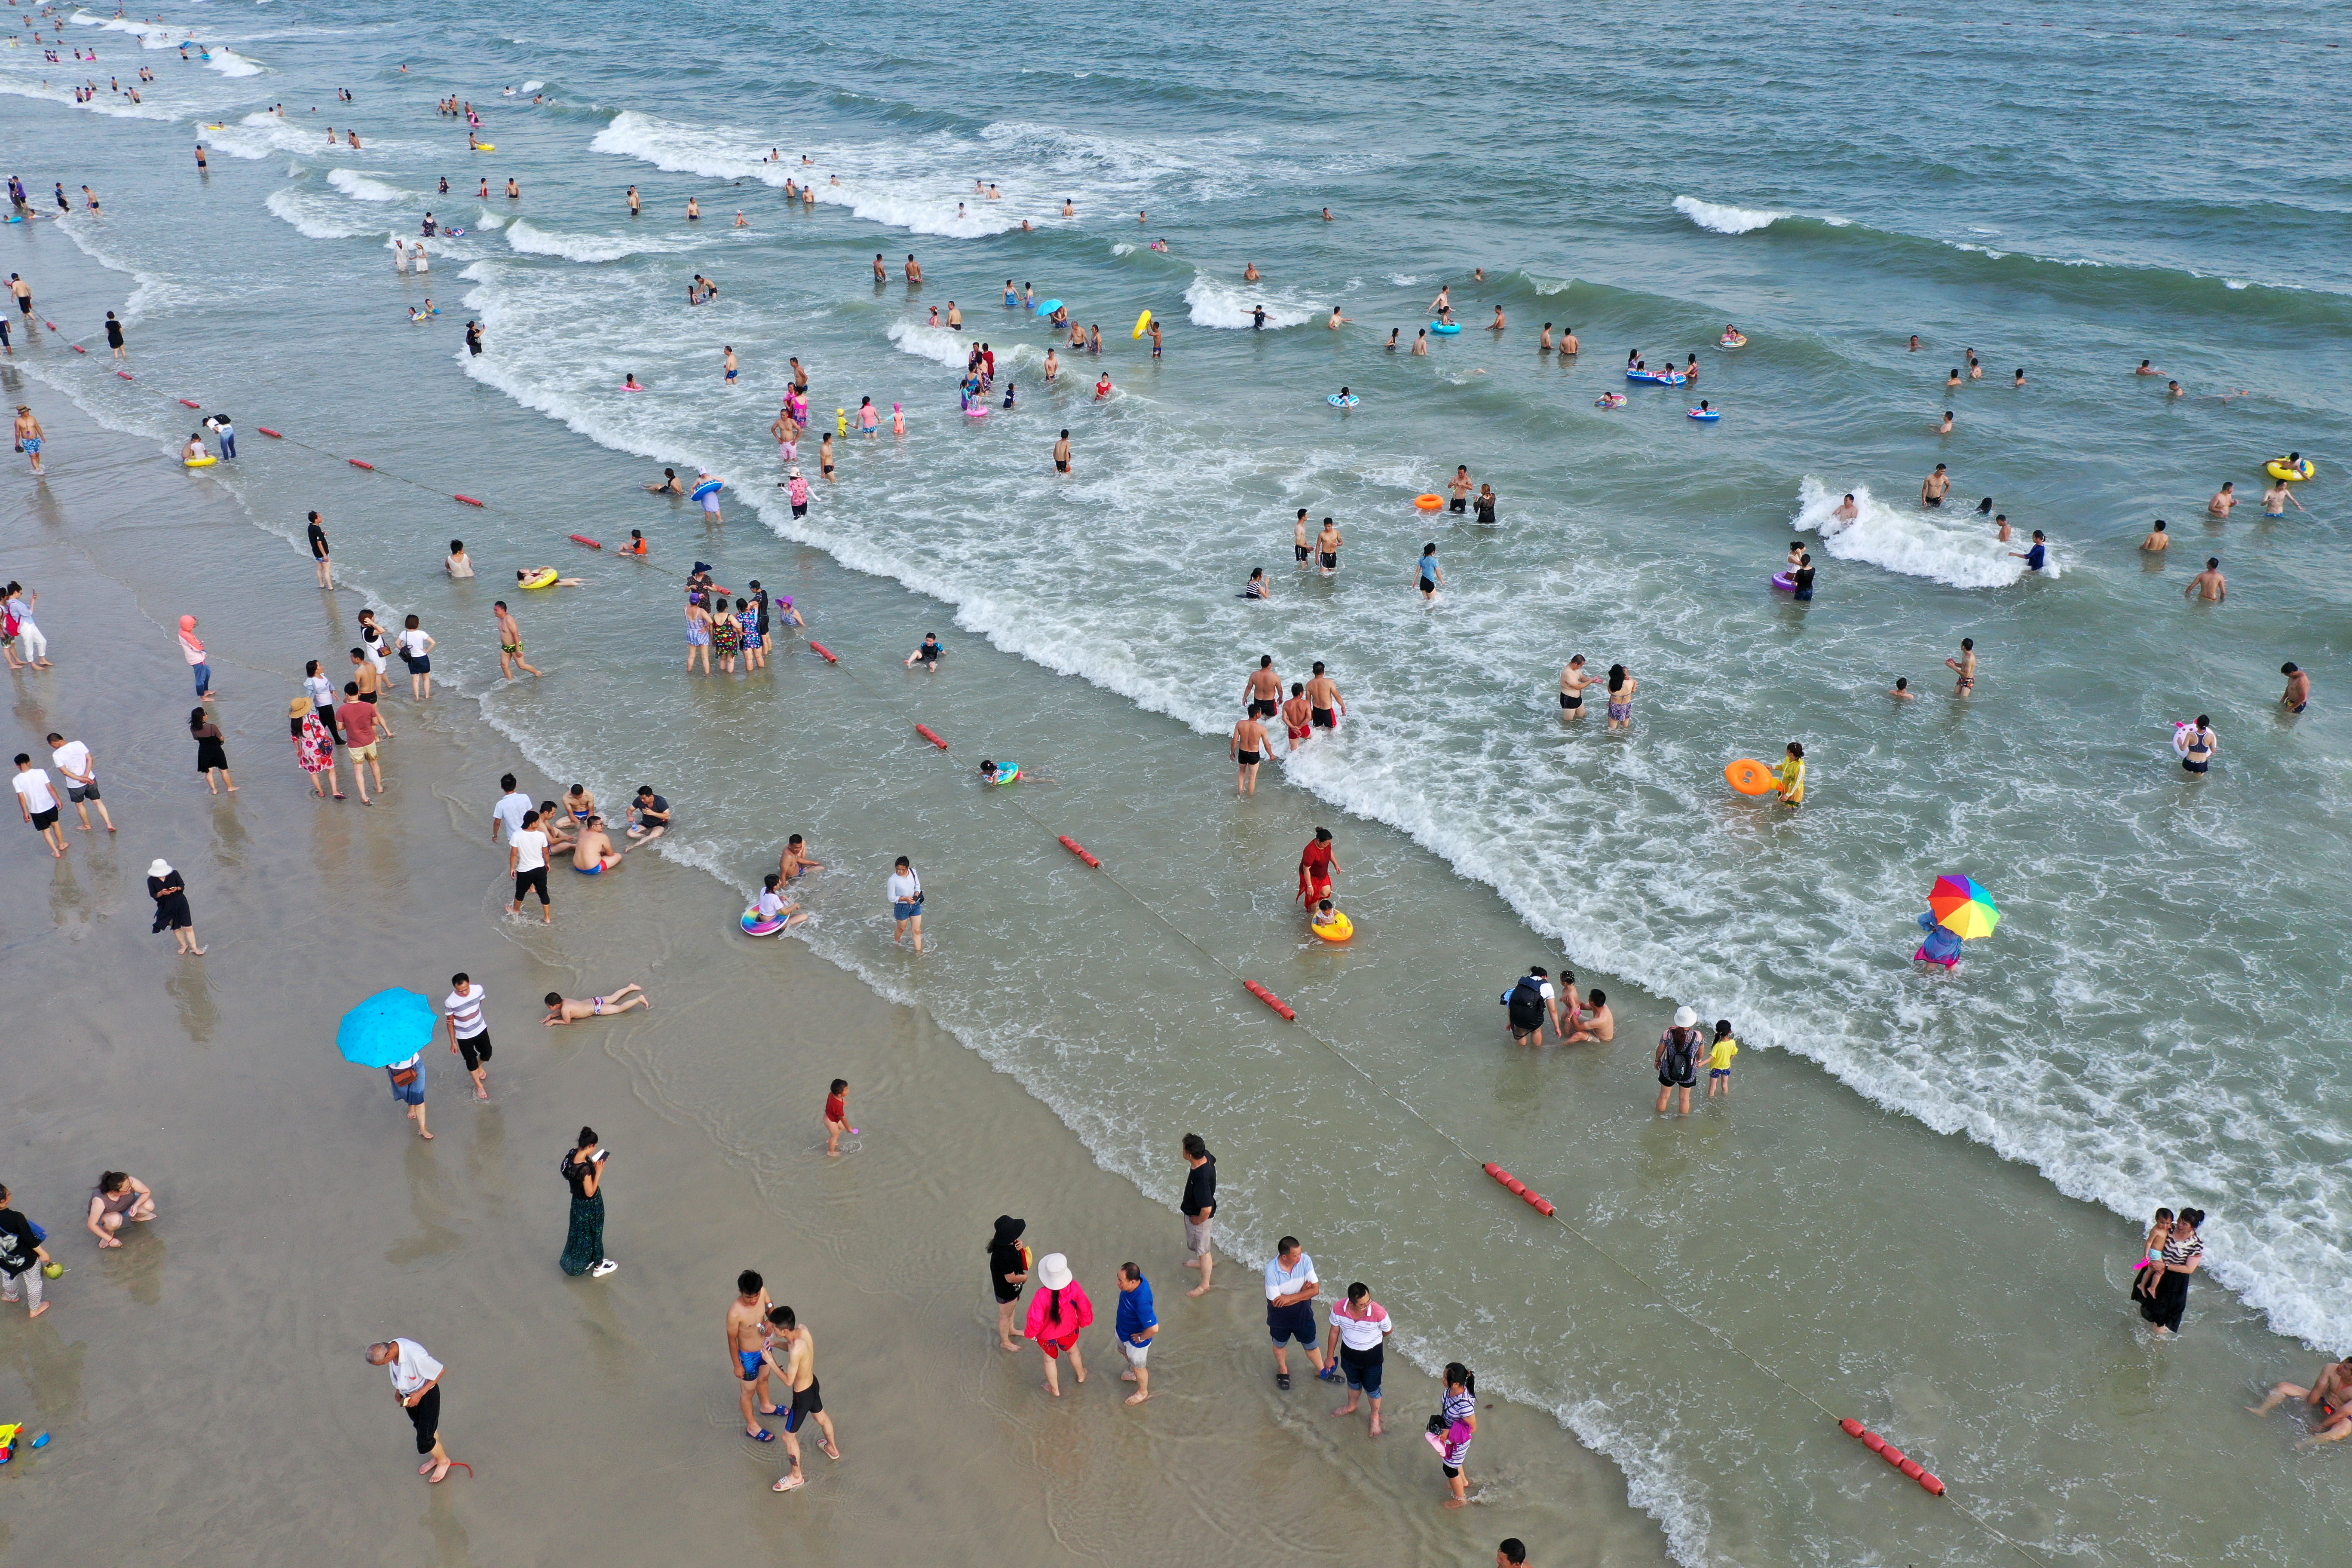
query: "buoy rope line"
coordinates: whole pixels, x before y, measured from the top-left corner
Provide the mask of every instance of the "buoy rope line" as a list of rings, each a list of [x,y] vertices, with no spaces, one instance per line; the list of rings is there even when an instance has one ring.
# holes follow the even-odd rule
[[[1653,1299],[1836,1425],[1846,1421],[1819,1398],[1751,1354],[1718,1329],[1679,1306],[1664,1289],[1555,1210],[1543,1215],[1646,1290]],[[1489,1168],[1451,1134],[1357,1062],[1342,1047],[1286,1008],[1279,1008],[1287,1022],[1322,1047],[1383,1098],[1422,1124],[1432,1135],[1485,1174]],[[1210,963],[1274,1006],[1279,1001],[1209,950],[1096,858],[1088,855],[1087,863],[1139,907]],[[1962,1516],[2037,1568],[2050,1568],[2046,1561],[1945,1491],[1933,1491]],[[877,701],[905,713],[904,704],[865,680],[848,665],[831,656],[826,659]],[[1059,835],[1016,797],[1009,802],[1045,837],[1084,856],[1073,838]],[[942,752],[950,748],[920,724],[915,727]],[[1856,1423],[1851,1433],[1866,1440],[1874,1436]]]
[[[350,466],[378,474],[435,496],[454,500],[478,509],[487,510],[485,502],[463,493],[440,491],[435,487],[382,468],[371,461],[354,458],[284,434],[264,424],[254,426],[262,436],[337,459]],[[141,390],[191,409],[202,410],[202,405],[190,399],[159,392],[138,382],[134,374],[127,370],[115,370],[113,375]],[[78,341],[67,343],[76,353],[87,355],[89,350]],[[58,331],[54,322],[42,319],[52,331]]]

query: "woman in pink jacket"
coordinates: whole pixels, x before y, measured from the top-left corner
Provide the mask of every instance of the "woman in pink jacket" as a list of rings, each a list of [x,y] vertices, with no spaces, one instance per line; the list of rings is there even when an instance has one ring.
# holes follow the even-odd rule
[[[1031,1302],[1024,1336],[1037,1342],[1045,1358],[1045,1389],[1055,1397],[1060,1397],[1057,1359],[1067,1352],[1080,1385],[1086,1381],[1086,1368],[1076,1346],[1079,1332],[1095,1321],[1094,1306],[1082,1287],[1076,1284],[1064,1254],[1047,1254],[1037,1265],[1038,1290]]]

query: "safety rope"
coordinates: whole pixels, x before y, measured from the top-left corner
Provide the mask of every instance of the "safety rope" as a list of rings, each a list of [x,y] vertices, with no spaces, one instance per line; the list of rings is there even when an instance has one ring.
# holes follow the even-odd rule
[[[1654,1300],[1835,1424],[1843,1418],[1819,1398],[1749,1352],[1712,1324],[1683,1309],[1664,1288],[1606,1247],[1557,1211],[1545,1216],[1647,1291]],[[1350,1057],[1339,1045],[1294,1016],[1287,1021],[1368,1084],[1374,1092],[1422,1124],[1431,1134],[1483,1173],[1486,1165],[1451,1134]],[[1123,881],[1107,867],[1095,862],[1094,868],[1144,911],[1214,967],[1246,987],[1249,980],[1168,917],[1160,907]],[[1947,1492],[1938,1495],[1984,1532],[2040,1568],[2050,1568],[2044,1560]],[[856,670],[835,657],[827,659],[875,700],[905,714],[905,704],[860,678]],[[1051,840],[1063,839],[1016,795],[1009,803]]]

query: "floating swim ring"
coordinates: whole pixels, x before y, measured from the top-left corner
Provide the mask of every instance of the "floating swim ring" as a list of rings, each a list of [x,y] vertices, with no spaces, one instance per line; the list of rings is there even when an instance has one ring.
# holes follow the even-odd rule
[[[722,489],[724,481],[718,479],[711,479],[697,485],[691,493],[691,499],[699,500],[709,495],[717,492]]]
[[[1335,910],[1333,921],[1327,925],[1317,925],[1311,921],[1308,928],[1310,934],[1327,942],[1339,943],[1348,942],[1355,932],[1351,921],[1342,912]]]
[[[1743,795],[1759,796],[1774,793],[1778,787],[1778,781],[1771,770],[1759,762],[1750,759],[1740,759],[1730,763],[1725,770],[1726,780],[1733,789]]]
[[[1343,395],[1335,394],[1327,396],[1327,402],[1334,406],[1348,407],[1358,405],[1360,400],[1359,396],[1352,395]]]
[[[1152,312],[1147,309],[1142,311],[1139,317],[1132,334],[1133,339],[1139,340],[1150,328],[1152,319]]]
[[[1017,780],[1020,773],[1020,764],[1016,762],[1007,762],[999,764],[997,776],[991,783],[995,785],[1008,784]]]
[[[1718,340],[1718,347],[1728,350],[1735,349],[1744,346],[1748,340],[1743,336],[1737,337],[1726,335]]]
[[[1773,588],[1786,592],[1793,592],[1795,588],[1793,579],[1788,572],[1782,572],[1773,575],[1769,583]]]
[[[1413,504],[1421,510],[1433,512],[1441,510],[1444,504],[1442,498],[1434,493],[1427,493],[1415,497]]]
[[[1428,331],[1443,335],[1458,334],[1462,329],[1460,324],[1436,321],[1431,321]]]
[[[1661,385],[1676,386],[1685,384],[1687,378],[1684,374],[1677,372],[1656,372],[1642,370],[1628,370],[1626,374],[1626,380]]]
[[[2310,479],[2315,472],[2315,467],[2309,458],[2303,458],[2298,467],[2289,468],[2284,458],[2274,458],[2264,465],[2264,470],[2271,478],[2285,482],[2291,482]]]
[[[484,142],[473,142],[470,149],[477,152],[488,152],[496,150],[494,144]]]
[[[1627,399],[1622,393],[1608,393],[1596,399],[1596,406],[1603,408],[1621,408],[1627,405]]]
[[[787,922],[782,917],[770,921],[762,921],[756,906],[745,910],[739,923],[746,934],[758,937],[772,936],[783,930]]]
[[[976,402],[962,410],[968,417],[986,418],[991,410],[985,405]]]
[[[1720,411],[1694,408],[1686,411],[1686,417],[1696,421],[1709,422],[1719,420],[1721,416]]]
[[[184,459],[184,466],[193,468],[212,466],[219,460],[215,456],[207,455],[203,457]]]
[[[1042,301],[1034,307],[1034,313],[1041,317],[1047,316],[1063,308],[1063,302],[1057,299]]]
[[[546,568],[521,578],[518,585],[524,589],[541,589],[554,585],[560,574],[555,568]]]

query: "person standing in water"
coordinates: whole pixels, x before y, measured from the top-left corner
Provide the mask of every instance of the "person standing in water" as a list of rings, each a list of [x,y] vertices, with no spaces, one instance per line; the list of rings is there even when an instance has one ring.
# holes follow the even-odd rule
[[[1237,764],[1237,795],[1254,795],[1257,771],[1270,747],[1264,726],[1254,711],[1237,721],[1229,739],[1229,755]]]
[[[1596,680],[1585,668],[1586,658],[1582,653],[1572,657],[1560,676],[1559,703],[1563,721],[1580,720],[1584,710],[1584,690]]]
[[[1424,544],[1417,567],[1417,584],[1424,604],[1433,604],[1444,581],[1444,574],[1437,561],[1437,546],[1433,541]]]
[[[2208,559],[2205,569],[2195,576],[2185,591],[2184,597],[2220,604],[2226,599],[2226,579],[2221,572],[2219,557]]]
[[[1678,1089],[1680,1095],[1679,1113],[1690,1114],[1692,1091],[1696,1086],[1696,1063],[1705,1044],[1695,1010],[1686,1005],[1677,1009],[1671,1026],[1663,1032],[1653,1059],[1661,1088],[1656,1103],[1656,1114],[1666,1114],[1670,1099]]]
[[[1640,683],[1621,665],[1612,665],[1607,677],[1607,727],[1610,731],[1631,730],[1633,721],[1633,701]]]
[[[1962,638],[1960,655],[1956,658],[1948,658],[1945,663],[1957,673],[1955,695],[1966,695],[1972,690],[1976,683],[1978,663],[1973,637]]]
[[[1338,719],[1347,711],[1344,697],[1326,671],[1326,666],[1321,660],[1312,665],[1311,678],[1306,685],[1305,695],[1310,706],[1310,722],[1314,728],[1336,731]]]
[[[518,668],[538,679],[541,672],[524,659],[522,635],[518,623],[504,600],[494,603],[494,613],[499,634],[499,659],[502,678],[512,679]]]
[[[1344,538],[1331,517],[1325,517],[1316,542],[1319,561],[1320,574],[1327,578],[1335,574],[1339,563],[1339,552],[1344,544]]]

